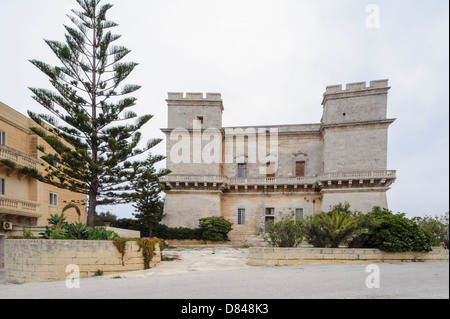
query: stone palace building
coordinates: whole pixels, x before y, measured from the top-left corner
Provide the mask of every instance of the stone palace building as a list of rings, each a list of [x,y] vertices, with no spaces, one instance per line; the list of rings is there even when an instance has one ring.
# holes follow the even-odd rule
[[[363,82],[347,84],[344,90],[342,85],[327,86],[322,100],[323,114],[320,123],[276,126],[222,127],[223,102],[219,93],[185,93],[168,93],[168,127],[162,130],[167,136],[167,167],[172,173],[160,179],[166,189],[163,224],[173,227],[197,227],[199,218],[211,216],[222,216],[234,224],[229,236],[231,240],[251,241],[260,239],[266,225],[275,221],[283,214],[293,212],[297,218],[327,210],[334,204],[349,202],[352,209],[367,212],[375,206],[388,207],[386,193],[396,178],[396,171],[387,169],[388,127],[396,120],[387,118],[387,96],[390,88],[387,80],[376,80],[367,84]]]

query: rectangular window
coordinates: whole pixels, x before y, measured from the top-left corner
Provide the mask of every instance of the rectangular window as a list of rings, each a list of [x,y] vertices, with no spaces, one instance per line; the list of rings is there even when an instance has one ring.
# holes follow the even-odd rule
[[[0,195],[5,195],[5,181],[2,177],[0,180]]]
[[[298,221],[303,219],[303,208],[296,208],[295,211],[295,220]]]
[[[243,163],[244,164],[238,164],[238,178],[247,178],[247,164]]]
[[[269,162],[270,163],[266,163],[266,177],[271,178],[275,177],[275,165],[277,164],[273,163]]]
[[[50,192],[49,195],[49,205],[53,206],[57,206],[58,204],[58,194],[56,193]]]
[[[244,225],[245,223],[245,209],[238,209],[238,225]]]
[[[266,208],[266,215],[274,215],[275,209],[273,208]]]
[[[298,161],[300,162],[296,162],[296,177],[304,177],[305,175],[305,161]]]
[[[269,233],[270,230],[270,226],[274,224],[274,216],[265,216],[265,232],[268,233]]]
[[[3,145],[4,147],[5,143],[5,132],[1,131],[0,132],[0,145]]]

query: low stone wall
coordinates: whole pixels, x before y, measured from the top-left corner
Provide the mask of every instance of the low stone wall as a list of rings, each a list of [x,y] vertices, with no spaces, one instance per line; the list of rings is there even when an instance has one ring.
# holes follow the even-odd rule
[[[108,231],[113,231],[122,238],[140,238],[140,231],[133,230],[120,228],[108,226],[103,227]]]
[[[144,269],[144,259],[136,241],[127,241],[122,265],[122,256],[112,241],[82,240],[52,240],[36,239],[32,240],[20,239],[6,239],[4,248],[5,278],[5,284],[20,284],[32,282],[53,281],[66,279],[74,271],[65,269],[69,265],[76,265],[79,270],[80,278],[94,276],[98,269],[105,274],[110,274]],[[150,265],[152,268],[162,260],[158,243],[155,248],[156,252]]]
[[[182,240],[172,239],[168,239],[164,241],[170,246],[176,246],[181,245],[179,246],[188,245],[229,245],[230,243],[226,241],[218,241],[200,240],[190,239]]]
[[[428,253],[416,252],[391,253],[382,251],[378,249],[329,248],[284,248],[262,247],[249,247],[249,255],[248,264],[256,266],[278,266],[304,264],[337,263],[360,262],[390,262],[413,261],[449,261],[449,249],[437,248]]]

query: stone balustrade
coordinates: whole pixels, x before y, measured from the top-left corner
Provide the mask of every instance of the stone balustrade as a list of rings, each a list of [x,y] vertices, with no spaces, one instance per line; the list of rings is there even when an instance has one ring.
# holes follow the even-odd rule
[[[10,197],[11,196],[0,195],[0,209],[6,212],[11,212],[15,214],[23,216],[36,217],[40,217],[39,208],[40,204],[38,202]]]
[[[40,160],[18,151],[8,147],[0,145],[0,159],[5,159],[11,161],[15,164],[22,167],[28,167],[32,168],[37,169],[37,165],[40,164]]]

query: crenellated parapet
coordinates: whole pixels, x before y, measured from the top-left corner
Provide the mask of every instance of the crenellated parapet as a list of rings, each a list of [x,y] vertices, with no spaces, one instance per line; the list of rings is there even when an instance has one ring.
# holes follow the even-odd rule
[[[359,82],[349,83],[345,85],[345,89],[344,89],[342,84],[329,86],[326,87],[326,91],[324,94],[324,96],[328,94],[347,93],[366,90],[365,91],[369,90],[380,89],[389,89],[388,85],[388,81],[389,80],[386,79],[382,80],[378,80],[370,81],[368,86],[366,82]]]
[[[185,93],[179,92],[169,92],[167,101],[213,101],[222,102],[221,94],[219,93],[206,93],[206,95],[203,94],[205,93],[193,93],[189,92]]]

